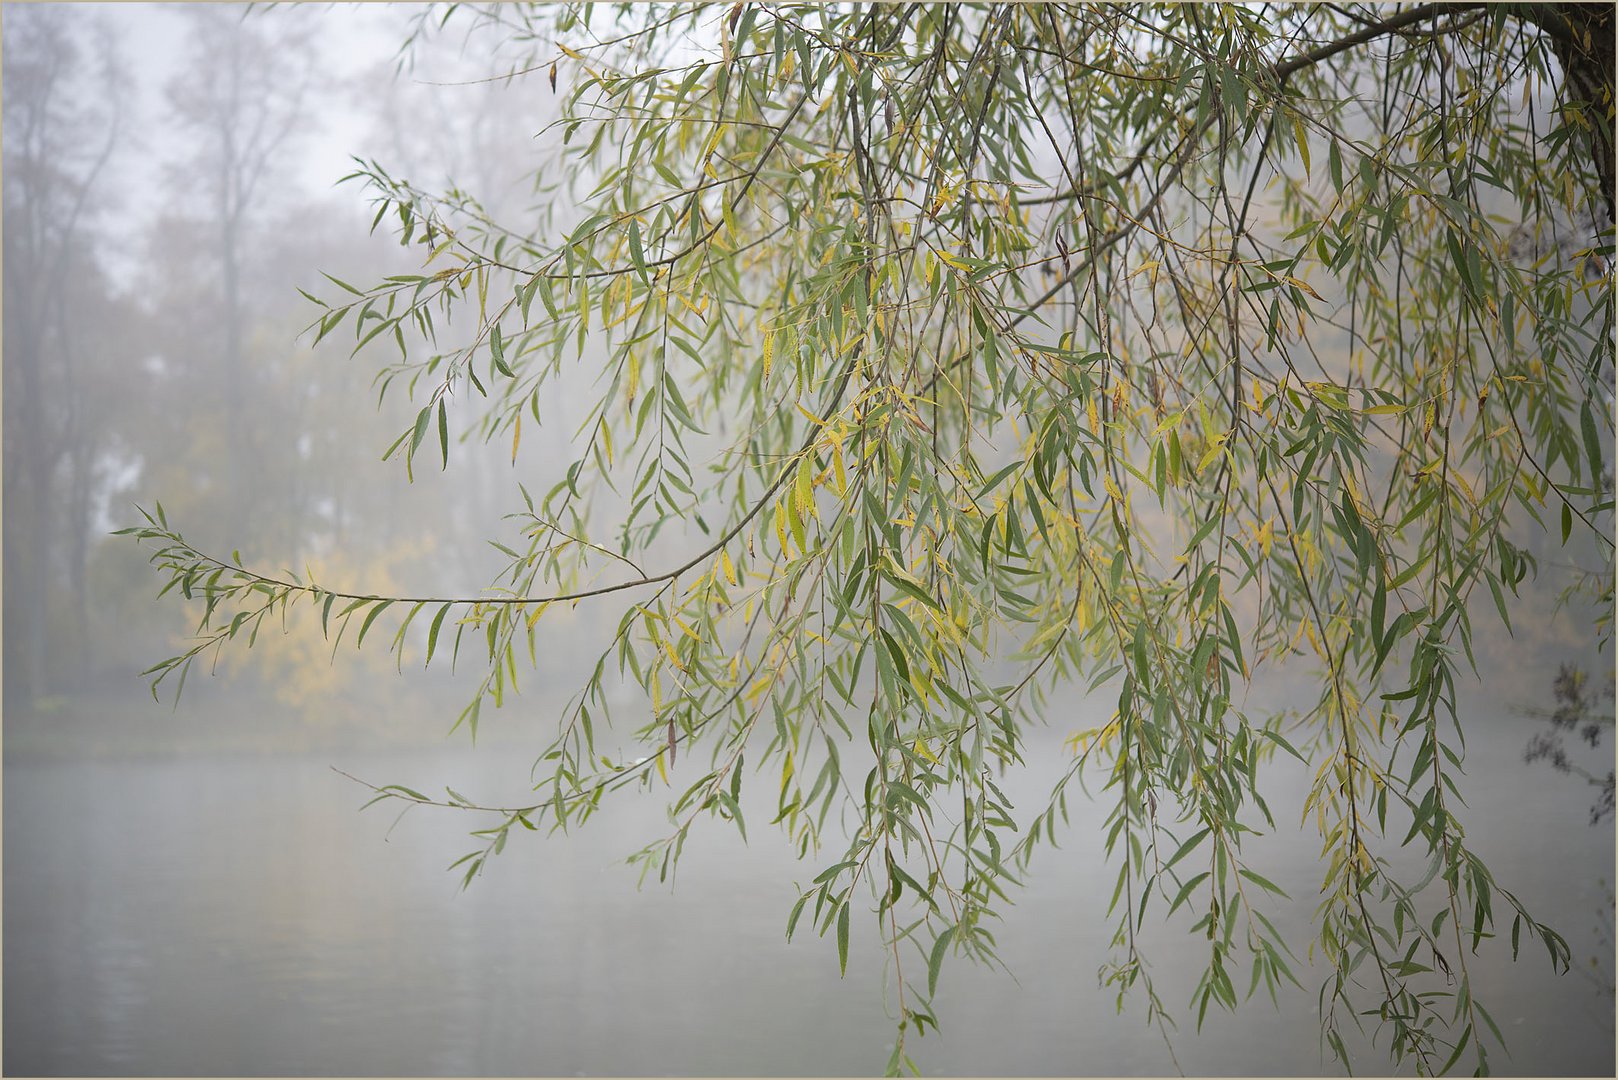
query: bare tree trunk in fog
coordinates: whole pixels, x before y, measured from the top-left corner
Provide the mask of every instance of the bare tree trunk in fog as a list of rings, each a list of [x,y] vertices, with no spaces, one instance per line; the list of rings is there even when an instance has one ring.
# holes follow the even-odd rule
[[[67,450],[68,490],[64,508],[66,543],[66,572],[72,619],[72,635],[79,643],[77,659],[84,671],[93,671],[96,663],[95,643],[90,631],[88,573],[91,521],[95,495],[95,466],[100,453],[101,441],[93,425],[84,422],[82,410],[75,408]],[[66,351],[71,378],[77,365],[73,348]]]
[[[245,536],[252,533],[252,510],[254,503],[253,451],[249,427],[245,422],[244,363],[241,338],[242,305],[238,254],[241,206],[232,204],[229,191],[231,175],[230,154],[234,149],[230,131],[224,126],[221,133],[224,156],[220,179],[220,197],[218,204],[224,349],[226,428],[230,444],[229,517]]]
[[[47,596],[51,529],[49,487],[52,461],[41,421],[43,394],[39,375],[39,329],[26,318],[32,307],[21,260],[6,252],[5,298],[8,326],[5,361],[6,393],[4,476],[4,516],[7,524],[4,548],[4,564],[7,599],[5,686],[7,698],[29,703],[46,692]],[[13,221],[11,229],[19,232],[27,226]]]
[[[100,279],[90,261],[82,232],[89,194],[111,156],[119,131],[121,74],[110,62],[106,65],[107,93],[89,106],[75,100],[68,82],[83,59],[58,11],[10,9],[6,14],[4,203],[6,215],[4,266],[5,338],[4,566],[8,591],[6,630],[6,697],[30,703],[51,691],[52,589],[65,563],[77,611],[83,611],[90,480],[82,474],[93,460],[94,449],[74,441],[83,433],[81,399],[88,389],[74,374],[72,338],[82,314],[72,307],[94,293]],[[67,651],[78,665],[85,655],[87,618],[77,618],[78,638]],[[58,465],[70,462],[70,491],[57,490]],[[101,60],[111,56],[104,41]]]
[[[302,101],[312,75],[298,29],[282,19],[266,24],[263,16],[245,22],[240,12],[201,5],[186,11],[191,33],[190,62],[170,86],[169,98],[182,122],[198,131],[202,139],[195,159],[187,168],[211,197],[211,213],[218,243],[221,356],[228,462],[226,510],[236,535],[251,536],[262,471],[257,466],[262,448],[256,445],[257,426],[251,418],[252,375],[244,347],[248,300],[243,283],[243,254],[259,187],[279,162],[284,144],[303,119]],[[275,26],[284,34],[278,39],[260,27]]]
[[[242,217],[246,208],[241,189],[251,187],[267,161],[242,162],[236,140],[236,126],[241,122],[243,111],[239,41],[233,40],[230,52],[223,57],[228,90],[216,115],[214,132],[217,170],[214,178],[220,259],[226,423],[230,460],[228,517],[244,535],[251,535],[256,482],[251,431],[245,417],[244,362],[242,346],[242,300],[239,261]],[[243,184],[243,169],[251,171]]]

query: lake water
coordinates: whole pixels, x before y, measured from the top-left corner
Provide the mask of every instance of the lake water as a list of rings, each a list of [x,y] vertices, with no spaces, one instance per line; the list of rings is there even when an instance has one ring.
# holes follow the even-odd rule
[[[663,832],[662,803],[633,796],[571,836],[520,835],[467,892],[445,866],[470,848],[471,819],[446,811],[356,811],[366,794],[331,770],[333,764],[370,780],[500,799],[521,797],[529,762],[508,748],[449,748],[431,754],[197,757],[130,760],[11,760],[4,769],[4,1072],[9,1075],[575,1075],[873,1074],[886,1063],[893,1029],[883,1010],[883,962],[857,919],[847,978],[839,979],[835,947],[805,931],[789,946],[783,934],[795,887],[828,862],[798,864],[783,839],[758,820],[748,846],[719,821],[694,835],[673,890],[650,883],[640,892],[622,857]],[[1040,861],[997,934],[1014,978],[959,962],[946,966],[935,1007],[944,1030],[909,1044],[915,1061],[931,1075],[1169,1074],[1175,1064],[1137,1006],[1119,1016],[1095,977],[1111,937],[1104,911],[1116,869],[1101,865],[1100,806],[1073,802],[1072,839]],[[1470,730],[1468,834],[1502,882],[1566,935],[1580,964],[1599,954],[1609,978],[1613,828],[1588,826],[1589,788],[1519,759],[1530,727],[1505,720]],[[1182,927],[1148,922],[1143,938],[1162,993],[1181,1023],[1174,1050],[1187,1074],[1305,1074],[1336,1071],[1322,1055],[1315,1011],[1320,968],[1298,971],[1309,992],[1252,1000],[1234,1016],[1211,1014],[1200,1037],[1188,1001],[1202,956]],[[1504,943],[1471,960],[1475,989],[1508,1035],[1512,1057],[1493,1059],[1498,1073],[1613,1075],[1612,1000],[1579,974],[1553,975],[1540,950],[1513,966]],[[1296,830],[1302,778],[1280,774],[1271,802],[1282,831],[1251,848],[1256,867],[1296,898],[1277,918],[1301,956],[1318,885],[1317,837]],[[1062,764],[1059,732],[1042,733],[1011,796],[1028,812]],[[1379,1074],[1389,1066],[1368,1048],[1356,1070]]]

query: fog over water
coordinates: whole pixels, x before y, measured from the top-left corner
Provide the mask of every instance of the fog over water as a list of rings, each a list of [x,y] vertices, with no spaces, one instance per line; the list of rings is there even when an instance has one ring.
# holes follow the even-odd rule
[[[107,535],[158,502],[195,546],[377,592],[478,594],[507,562],[486,540],[514,535],[505,515],[562,478],[590,365],[563,378],[519,450],[464,440],[447,471],[380,459],[420,406],[396,391],[379,403],[372,377],[388,357],[303,333],[318,311],[299,294],[421,269],[372,218],[361,186],[337,182],[360,156],[430,187],[459,183],[500,220],[533,217],[533,173],[554,150],[555,95],[542,77],[489,81],[510,60],[465,19],[420,40],[405,71],[395,61],[420,9],[391,5],[238,8],[224,5],[0,4],[4,113],[4,1072],[9,1075],[856,1075],[880,1071],[894,1039],[882,955],[856,941],[843,978],[831,940],[784,932],[793,901],[828,859],[799,861],[769,821],[769,777],[753,785],[748,843],[717,820],[694,834],[673,887],[638,880],[624,857],[667,831],[664,800],[627,793],[576,833],[520,835],[468,890],[445,867],[472,847],[470,818],[444,810],[360,809],[370,793],[340,773],[439,794],[448,786],[495,805],[531,799],[531,760],[614,630],[621,607],[585,605],[544,619],[525,695],[484,717],[477,745],[449,729],[482,674],[477,663],[421,669],[419,640],[406,659],[325,641],[314,616],[194,673],[181,701],[154,702],[139,673],[183,642],[197,614],[172,601],[134,543]],[[1334,1071],[1320,1045],[1316,994],[1327,969],[1303,955],[1323,872],[1314,824],[1299,822],[1308,776],[1279,762],[1271,778],[1276,834],[1250,840],[1256,866],[1291,895],[1273,913],[1299,953],[1302,991],[1255,998],[1198,1031],[1190,997],[1205,958],[1179,924],[1149,913],[1141,936],[1179,1030],[1171,1056],[1136,1001],[1120,1012],[1095,973],[1110,957],[1107,909],[1117,868],[1103,860],[1105,801],[1074,798],[1063,848],[1042,851],[997,932],[1008,971],[946,967],[935,1009],[942,1027],[909,1048],[927,1074],[1308,1074]],[[1504,941],[1486,942],[1471,971],[1511,1050],[1499,1073],[1612,1075],[1614,824],[1589,825],[1592,787],[1522,758],[1560,664],[1597,665],[1587,612],[1556,607],[1568,566],[1593,556],[1541,544],[1545,577],[1513,617],[1517,638],[1479,630],[1484,683],[1465,689],[1467,835],[1504,884],[1567,938],[1577,970],[1558,977],[1537,954],[1514,966]],[[1116,704],[1061,694],[1005,787],[1020,815],[1034,816],[1072,755],[1063,742]],[[1252,692],[1282,707],[1314,700],[1310,674],[1288,671]],[[1598,747],[1572,747],[1575,765],[1601,776],[1613,766],[1611,728]],[[1387,1058],[1367,1041],[1354,1045],[1357,1072],[1382,1073]],[[456,434],[477,419],[470,401],[451,411]]]

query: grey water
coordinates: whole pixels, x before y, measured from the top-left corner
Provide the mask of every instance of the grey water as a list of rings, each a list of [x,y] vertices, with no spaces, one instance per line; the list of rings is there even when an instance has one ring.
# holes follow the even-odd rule
[[[472,847],[473,820],[455,811],[359,809],[367,794],[331,766],[373,781],[503,800],[522,796],[530,762],[507,747],[431,752],[55,760],[6,757],[4,773],[4,1072],[8,1075],[865,1075],[882,1071],[895,1031],[883,1004],[886,972],[869,919],[855,921],[848,975],[839,978],[835,946],[804,928],[790,945],[783,930],[796,890],[836,855],[804,863],[760,819],[746,844],[722,821],[697,829],[672,887],[637,883],[623,856],[667,831],[662,802],[633,794],[572,835],[520,834],[467,891],[445,866]],[[1281,771],[1271,803],[1280,828],[1248,847],[1254,866],[1293,896],[1271,910],[1302,960],[1295,969],[1308,992],[1287,991],[1274,1006],[1262,990],[1233,1016],[1212,1011],[1200,1035],[1189,999],[1204,956],[1184,927],[1148,917],[1140,937],[1177,1028],[1173,1058],[1136,999],[1120,1014],[1097,978],[1113,930],[1105,912],[1117,867],[1103,862],[1104,803],[1073,800],[1070,838],[1040,857],[997,931],[1007,972],[946,964],[934,1006],[943,1029],[906,1045],[926,1074],[1002,1075],[1201,1074],[1336,1074],[1321,1048],[1315,995],[1325,971],[1305,959],[1309,915],[1319,898],[1318,836],[1298,821],[1304,782]],[[1502,940],[1469,959],[1475,991],[1505,1032],[1511,1056],[1492,1059],[1499,1074],[1613,1075],[1612,825],[1589,826],[1590,789],[1520,759],[1530,722],[1498,716],[1471,728],[1466,782],[1468,837],[1502,883],[1566,936],[1581,971],[1554,975],[1540,950],[1513,964]],[[1059,737],[1046,731],[1008,794],[1030,815],[1064,762]],[[1368,1043],[1357,1052],[1356,1071],[1381,1074],[1390,1067]]]

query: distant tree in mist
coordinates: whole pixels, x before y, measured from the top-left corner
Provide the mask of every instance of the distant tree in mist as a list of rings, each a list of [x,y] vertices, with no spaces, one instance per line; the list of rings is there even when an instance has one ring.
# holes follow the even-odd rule
[[[428,560],[438,528],[426,536],[389,531],[396,486],[371,484],[355,460],[371,461],[387,420],[355,404],[369,396],[370,371],[343,361],[343,349],[297,339],[308,313],[296,286],[309,284],[315,267],[372,266],[385,254],[325,192],[304,192],[295,179],[298,156],[334,103],[379,117],[384,105],[327,76],[328,53],[312,10],[249,11],[233,6],[199,5],[178,10],[180,64],[154,110],[162,117],[165,196],[140,245],[140,263],[150,269],[139,290],[149,329],[126,350],[139,355],[144,370],[125,385],[153,410],[178,402],[186,421],[149,426],[130,449],[134,467],[113,497],[156,491],[202,530],[246,553],[365,580],[369,588],[396,587],[399,572]],[[391,666],[386,660],[335,665],[317,636],[276,638],[258,663],[223,663],[214,670],[331,726],[353,721],[318,708]],[[120,596],[123,617],[142,626],[144,611]]]
[[[269,453],[250,414],[263,403],[245,347],[249,297],[244,281],[252,255],[253,227],[264,227],[264,209],[287,172],[292,140],[306,125],[318,60],[307,19],[247,17],[234,6],[203,4],[183,9],[188,34],[184,63],[169,85],[168,98],[181,131],[192,136],[192,152],[172,166],[172,188],[186,201],[186,209],[214,231],[218,296],[208,322],[219,350],[213,366],[222,373],[230,519],[248,533],[259,514],[257,493],[263,478],[258,466]]]
[[[85,640],[89,597],[85,578],[95,497],[115,431],[121,426],[118,398],[106,390],[109,360],[105,346],[122,310],[97,256],[104,178],[123,135],[121,104],[129,86],[104,29],[75,23],[61,7],[20,5],[6,9],[4,39],[4,425],[5,581],[8,617],[5,638],[6,701],[25,702],[50,692],[60,671],[86,662],[80,648],[54,649],[66,639]]]

